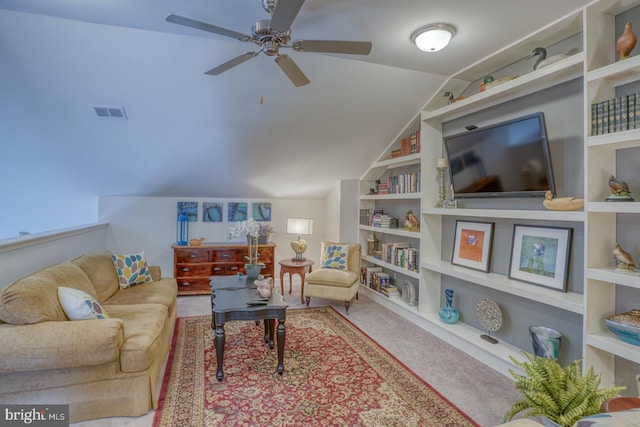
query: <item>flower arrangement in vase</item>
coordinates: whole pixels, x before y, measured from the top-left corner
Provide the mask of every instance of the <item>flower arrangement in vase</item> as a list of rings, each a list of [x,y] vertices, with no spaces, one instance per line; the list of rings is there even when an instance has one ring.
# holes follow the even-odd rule
[[[258,261],[259,256],[258,249],[258,241],[260,234],[261,226],[252,216],[246,220],[237,222],[235,224],[231,229],[228,236],[228,240],[231,240],[237,237],[243,233],[247,234],[248,256],[246,256],[245,271],[248,278],[256,278],[265,264]]]

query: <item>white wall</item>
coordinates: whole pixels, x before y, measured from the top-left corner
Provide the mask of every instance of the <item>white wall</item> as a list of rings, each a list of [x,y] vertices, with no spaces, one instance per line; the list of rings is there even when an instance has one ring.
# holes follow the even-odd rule
[[[349,242],[358,242],[357,230],[358,220],[358,197],[359,180],[339,180],[326,198],[325,213],[327,220],[326,240],[332,241]]]
[[[104,225],[93,225],[76,227],[54,232],[35,234],[5,241],[0,244],[0,270],[3,274],[0,278],[0,289],[16,280],[44,267],[66,261],[86,253],[104,251],[106,247],[106,238],[108,226]]]
[[[269,239],[277,244],[276,260],[290,258],[295,255],[289,244],[298,237],[286,234],[286,217],[308,217],[314,220],[312,235],[303,237],[308,243],[308,249],[304,256],[319,263],[320,247],[321,241],[327,239],[325,215],[325,200],[285,199],[234,199],[183,197],[179,198],[163,197],[103,196],[99,198],[99,221],[110,224],[107,239],[107,249],[117,252],[145,250],[148,263],[161,266],[164,276],[173,276],[173,253],[172,246],[176,240],[177,201],[198,201],[198,221],[190,223],[189,238],[204,237],[206,242],[227,242],[227,236],[234,223],[226,221],[227,202],[247,202],[250,209],[253,202],[270,202],[272,206],[272,225],[276,232]],[[224,222],[202,222],[202,202],[223,202]],[[243,236],[233,241],[247,241]],[[280,271],[276,266],[276,277]]]

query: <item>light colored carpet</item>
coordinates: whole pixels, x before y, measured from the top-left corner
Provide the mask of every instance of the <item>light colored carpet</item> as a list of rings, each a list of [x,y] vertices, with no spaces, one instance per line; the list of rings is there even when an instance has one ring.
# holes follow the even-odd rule
[[[501,423],[503,415],[518,399],[512,380],[499,373],[385,308],[361,294],[358,300],[353,302],[350,309],[349,320],[378,342],[402,362],[483,427],[494,426]],[[117,417],[81,422],[70,425],[78,427],[118,427],[122,426],[147,427],[152,425],[154,411],[139,417]],[[178,298],[178,317],[206,315],[210,313],[210,296],[189,296]],[[300,302],[300,293],[299,282],[294,281],[293,294],[285,293],[285,300],[291,308],[305,307]],[[311,306],[331,305],[344,314],[344,303],[318,299],[311,299]]]

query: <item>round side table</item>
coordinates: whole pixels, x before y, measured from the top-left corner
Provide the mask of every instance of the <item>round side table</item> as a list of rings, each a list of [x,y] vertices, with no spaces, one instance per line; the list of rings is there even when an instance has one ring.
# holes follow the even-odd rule
[[[287,259],[279,261],[280,269],[280,276],[281,294],[284,295],[284,274],[288,272],[290,284],[289,289],[289,294],[292,294],[292,274],[299,274],[301,277],[301,295],[300,299],[301,303],[304,303],[304,292],[305,274],[312,271],[312,266],[315,262],[307,259],[300,261],[295,261],[291,259]]]

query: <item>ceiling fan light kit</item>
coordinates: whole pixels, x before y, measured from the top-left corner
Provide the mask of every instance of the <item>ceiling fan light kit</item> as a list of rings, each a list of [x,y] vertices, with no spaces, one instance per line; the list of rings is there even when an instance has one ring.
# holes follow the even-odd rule
[[[305,0],[262,0],[262,5],[265,11],[270,14],[271,18],[257,21],[252,27],[252,36],[185,17],[170,14],[164,19],[168,22],[236,39],[245,42],[251,42],[261,47],[255,52],[246,52],[206,72],[207,75],[218,75],[262,53],[268,56],[274,56],[275,62],[296,87],[311,83],[289,55],[280,54],[280,48],[289,48],[297,52],[333,53],[342,54],[369,55],[372,47],[371,42],[357,41],[322,40],[295,40],[291,43],[290,27],[301,8]]]
[[[421,50],[425,52],[435,52],[440,50],[447,46],[450,41],[456,33],[456,29],[452,25],[441,23],[429,24],[416,29],[412,34],[410,38],[413,43]]]

